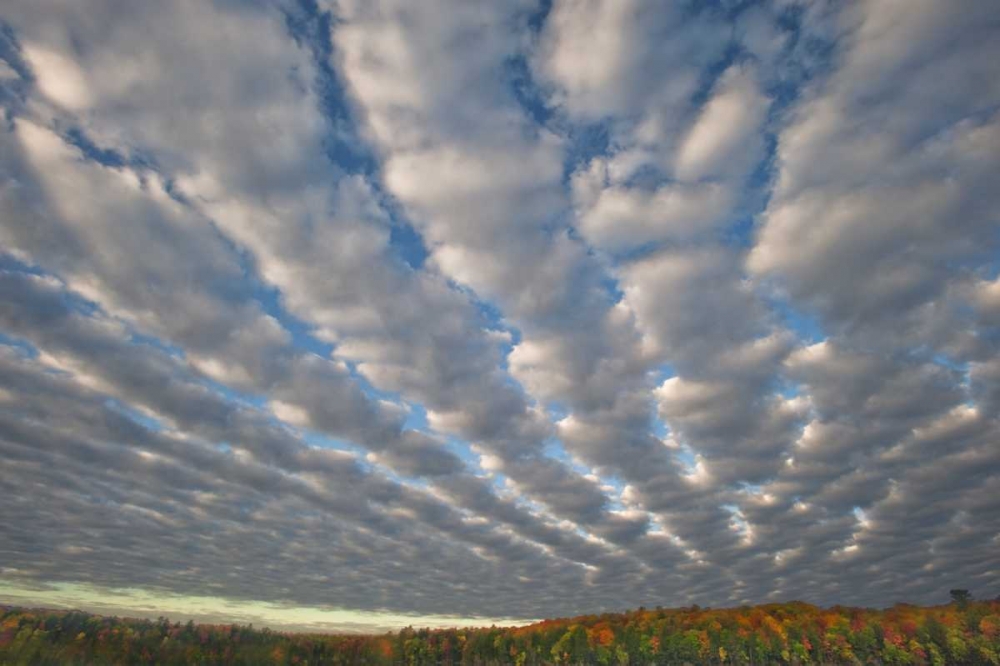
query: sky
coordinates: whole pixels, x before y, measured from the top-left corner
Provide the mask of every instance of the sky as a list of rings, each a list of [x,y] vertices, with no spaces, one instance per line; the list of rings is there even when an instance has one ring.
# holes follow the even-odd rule
[[[506,622],[657,606],[729,606],[796,599],[818,604],[943,603],[957,586],[982,598],[1000,595],[1000,8],[982,0],[737,1],[175,0],[160,2],[12,0],[0,17],[0,602],[336,630]]]

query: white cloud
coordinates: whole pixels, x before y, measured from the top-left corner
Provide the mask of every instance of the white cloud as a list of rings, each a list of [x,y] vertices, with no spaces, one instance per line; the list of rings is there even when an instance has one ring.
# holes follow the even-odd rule
[[[678,176],[685,180],[697,180],[702,178],[746,171],[747,167],[759,154],[762,141],[761,131],[769,100],[759,91],[752,70],[732,68],[721,76],[712,97],[704,106],[697,120],[681,143],[675,168]]]
[[[578,172],[574,177],[574,191],[580,208],[579,229],[593,245],[611,252],[633,249],[648,243],[669,240],[683,240],[703,234],[724,219],[734,203],[733,192],[718,183],[671,184],[651,192],[633,188],[603,185],[607,179],[600,176],[607,166],[596,160],[587,171]]]
[[[91,87],[83,70],[75,60],[60,53],[32,43],[27,43],[24,47],[24,54],[36,77],[41,92],[56,103],[76,112],[85,111],[91,104]]]

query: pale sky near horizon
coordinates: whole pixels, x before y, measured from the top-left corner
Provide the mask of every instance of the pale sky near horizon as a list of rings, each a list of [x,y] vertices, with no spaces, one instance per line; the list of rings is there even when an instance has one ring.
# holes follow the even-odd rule
[[[161,2],[11,0],[0,15],[0,600],[209,619],[346,630],[511,622],[649,606],[727,606],[783,600],[884,607],[898,601],[939,604],[956,586],[992,598],[1000,589],[1000,4],[978,0],[483,0],[168,0]]]
[[[318,607],[233,599],[204,595],[178,595],[159,590],[101,588],[86,584],[58,583],[43,585],[9,584],[0,579],[0,604],[30,608],[77,610],[101,615],[154,619],[165,617],[172,622],[185,623],[190,620],[196,623],[252,625],[256,628],[268,627],[275,630],[313,633],[379,633],[398,630],[408,626],[434,628],[500,626],[517,626],[530,623],[527,619],[515,620],[485,616],[467,617],[427,614],[405,614],[388,611],[339,609],[334,606]]]

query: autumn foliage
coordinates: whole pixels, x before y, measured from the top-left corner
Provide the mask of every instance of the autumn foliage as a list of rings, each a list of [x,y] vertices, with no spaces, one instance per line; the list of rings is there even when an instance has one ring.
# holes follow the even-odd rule
[[[333,664],[480,665],[603,664],[621,666],[656,664],[971,664],[1000,665],[1000,601],[928,607],[900,604],[885,610],[838,607],[824,609],[798,602],[726,609],[641,609],[627,613],[548,620],[525,627],[433,630],[408,628],[397,632],[374,636],[293,634],[233,625],[201,625],[102,617],[74,611],[32,610],[0,606],[0,664]]]

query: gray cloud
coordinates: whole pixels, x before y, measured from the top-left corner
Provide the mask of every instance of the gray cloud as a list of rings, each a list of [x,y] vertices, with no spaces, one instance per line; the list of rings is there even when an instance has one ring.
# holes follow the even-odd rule
[[[655,604],[727,604],[795,597],[821,603],[933,602],[956,584],[995,594],[1000,534],[1000,387],[995,174],[999,166],[996,11],[986,3],[915,3],[903,14],[884,4],[767,2],[753,7],[662,8],[639,2],[558,2],[540,15],[531,3],[328,3],[317,11],[303,6],[182,2],[129,7],[44,1],[5,7],[0,86],[5,118],[0,137],[0,490],[9,500],[0,534],[3,575],[32,584],[60,581],[350,609],[531,618]]]

